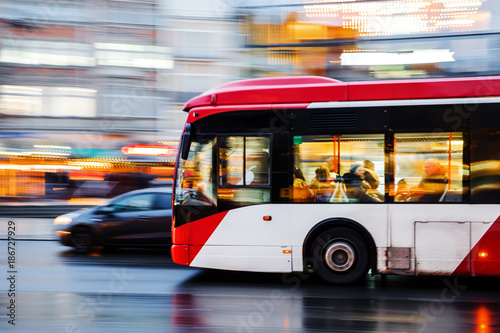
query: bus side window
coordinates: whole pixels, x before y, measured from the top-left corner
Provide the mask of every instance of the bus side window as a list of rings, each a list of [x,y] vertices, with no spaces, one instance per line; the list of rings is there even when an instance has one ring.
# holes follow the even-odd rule
[[[471,129],[471,203],[492,204],[500,204],[500,131],[495,129],[481,129]]]
[[[463,163],[463,148],[464,142],[461,132],[442,132],[440,133],[401,133],[395,134],[395,181],[397,185],[395,190],[394,197],[394,202],[463,202],[463,175],[468,172]]]
[[[385,169],[384,134],[345,134],[343,135],[333,135],[297,136],[293,138],[294,163],[293,176],[293,184],[289,195],[292,202],[360,203],[372,203],[383,202],[385,189],[384,177]]]

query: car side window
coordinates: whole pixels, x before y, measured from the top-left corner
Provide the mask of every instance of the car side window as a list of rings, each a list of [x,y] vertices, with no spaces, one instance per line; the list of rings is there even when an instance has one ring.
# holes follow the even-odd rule
[[[118,201],[113,203],[117,210],[121,212],[134,211],[143,211],[152,210],[154,205],[155,193],[144,193],[130,196]]]
[[[160,210],[169,210],[173,207],[171,207],[172,199],[172,195],[168,194],[158,194],[157,197],[156,206],[155,204],[155,209]]]

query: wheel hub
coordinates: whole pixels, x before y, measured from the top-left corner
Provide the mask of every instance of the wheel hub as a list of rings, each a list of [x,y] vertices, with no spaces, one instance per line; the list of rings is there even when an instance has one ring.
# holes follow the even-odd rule
[[[325,252],[325,260],[329,268],[337,272],[341,272],[345,271],[349,269],[353,266],[355,259],[355,252],[351,245],[344,242],[334,242],[328,246]]]

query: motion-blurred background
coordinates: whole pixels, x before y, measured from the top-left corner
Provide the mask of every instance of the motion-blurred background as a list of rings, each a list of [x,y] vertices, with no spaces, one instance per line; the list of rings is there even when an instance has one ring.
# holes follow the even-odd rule
[[[167,185],[171,182],[178,141],[186,115],[181,111],[183,103],[193,96],[222,83],[244,78],[293,75],[320,75],[347,81],[404,78],[471,76],[500,74],[500,2],[491,0],[339,0],[335,1],[321,0],[253,0],[1,0],[0,5],[0,203],[65,201],[71,204],[100,204],[101,200],[138,188]]]

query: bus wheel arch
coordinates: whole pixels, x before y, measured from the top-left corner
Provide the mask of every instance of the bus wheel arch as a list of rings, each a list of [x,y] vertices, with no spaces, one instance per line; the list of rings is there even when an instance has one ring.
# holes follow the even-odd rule
[[[358,223],[352,220],[344,218],[334,218],[322,221],[315,225],[310,231],[306,237],[303,246],[303,261],[305,271],[314,271],[324,279],[330,282],[342,284],[353,282],[359,278],[355,277],[351,280],[352,274],[362,276],[366,275],[366,270],[371,269],[373,275],[377,268],[377,251],[375,243],[370,233],[362,226]],[[321,247],[325,260],[318,260],[318,242],[324,243]],[[324,270],[332,270],[334,274],[338,273],[338,278],[329,279]],[[341,261],[337,263],[329,259],[335,250],[339,255],[336,259]],[[354,256],[357,264],[361,264],[360,268],[352,267],[352,262]],[[350,268],[361,270],[358,272],[347,272]],[[360,252],[360,259],[354,255]]]

